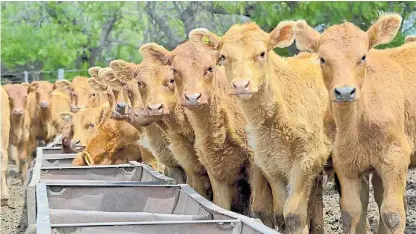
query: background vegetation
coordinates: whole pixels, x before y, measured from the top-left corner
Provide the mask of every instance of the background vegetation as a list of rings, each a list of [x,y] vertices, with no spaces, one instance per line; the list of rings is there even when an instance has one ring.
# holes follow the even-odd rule
[[[141,58],[137,50],[142,43],[155,42],[171,49],[186,39],[190,30],[199,27],[206,27],[221,36],[232,24],[253,21],[266,31],[270,31],[282,20],[290,20],[303,19],[320,31],[331,25],[347,20],[366,30],[377,17],[379,11],[397,12],[403,16],[404,21],[400,32],[393,42],[386,46],[396,46],[402,44],[406,35],[416,34],[416,2],[1,2],[1,66],[3,73],[20,73],[24,71],[55,71],[60,68],[83,71],[67,73],[65,78],[69,79],[76,75],[86,75],[86,69],[94,65],[105,66],[113,59],[122,59],[139,63]],[[285,56],[296,54],[296,49],[293,44],[289,49],[280,49],[278,53]],[[40,73],[41,79],[56,79],[56,73]]]

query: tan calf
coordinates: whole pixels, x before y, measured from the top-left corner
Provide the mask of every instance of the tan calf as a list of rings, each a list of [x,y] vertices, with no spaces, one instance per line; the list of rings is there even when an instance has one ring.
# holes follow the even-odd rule
[[[330,109],[336,125],[336,133],[333,156],[333,163],[342,188],[341,205],[344,233],[360,233],[356,228],[360,220],[360,215],[365,211],[361,204],[365,202],[360,197],[360,191],[364,189],[360,182],[360,178],[373,171],[374,194],[380,210],[380,225],[377,233],[404,233],[406,220],[404,196],[408,168],[411,161],[411,155],[415,155],[416,133],[416,85],[416,43],[408,43],[396,48],[381,50],[371,49],[375,46],[388,43],[394,38],[400,27],[402,19],[400,15],[387,13],[381,15],[377,21],[365,32],[358,27],[349,22],[329,27],[322,35],[302,21],[296,23],[296,41],[299,49],[314,51],[318,53],[323,75],[323,80],[329,93]],[[410,166],[416,166],[415,159]]]
[[[20,162],[19,158],[24,146],[24,142],[28,140],[28,131],[24,131],[24,120],[28,121],[28,113],[26,109],[28,91],[29,83],[19,84],[8,85],[4,86],[8,94],[8,98],[10,106],[10,130],[8,152],[9,157],[16,162],[16,165],[20,168]],[[21,158],[25,160],[27,158]]]
[[[1,192],[0,190],[1,206],[8,205],[9,195],[9,190],[7,186],[8,159],[9,158],[8,151],[9,142],[10,124],[10,112],[9,98],[7,93],[5,89],[1,86],[1,142]]]
[[[127,75],[123,72],[123,67],[129,67],[130,65],[135,69],[137,65],[128,63],[121,60],[115,60],[109,64],[113,68],[113,72],[118,75],[114,77],[111,73],[108,73],[113,81],[109,86],[119,86],[124,84],[124,87],[118,87],[124,94],[124,96],[128,98],[128,102],[131,108],[130,109],[128,115],[121,115],[115,114],[121,109],[116,107],[115,106],[112,118],[127,120],[138,129],[143,129],[145,134],[142,134],[142,142],[148,147],[159,162],[165,166],[165,174],[170,177],[175,179],[179,183],[186,183],[186,177],[183,170],[179,165],[169,148],[169,141],[160,128],[153,123],[154,118],[145,115],[143,110],[144,105],[139,92],[137,85],[133,79],[133,76]],[[122,82],[117,82],[113,79],[118,79]]]
[[[147,115],[158,119],[154,122],[163,130],[170,142],[170,148],[175,158],[186,172],[187,178],[187,183],[203,196],[208,198],[208,191],[210,184],[206,170],[201,164],[198,159],[197,153],[195,149],[195,137],[194,132],[184,112],[184,108],[177,102],[177,97],[175,83],[172,72],[169,66],[162,64],[158,61],[154,60],[150,57],[145,57],[140,66],[135,66],[125,63],[126,66],[113,67],[114,70],[118,70],[117,74],[124,74],[129,77],[133,77],[138,85],[143,102],[146,109]],[[133,110],[139,112],[142,110]]]
[[[231,88],[231,93],[239,98],[245,116],[249,124],[249,131],[255,140],[255,162],[263,171],[272,189],[274,215],[280,231],[284,231],[292,233],[305,233],[309,230],[308,207],[309,197],[317,177],[322,170],[329,155],[329,141],[324,132],[323,121],[327,103],[327,92],[322,81],[316,55],[304,53],[292,58],[282,58],[272,50],[277,47],[283,48],[292,44],[294,39],[293,22],[280,22],[270,34],[266,33],[253,23],[232,26],[222,38],[205,29],[196,29],[190,32],[190,39],[198,49],[205,51],[209,49],[217,50],[218,63],[224,65]],[[316,227],[318,232],[323,232],[323,227]]]
[[[244,201],[240,200],[239,186],[247,182],[249,173],[253,158],[252,151],[248,146],[245,128],[246,122],[237,98],[228,95],[228,84],[223,67],[216,67],[216,51],[197,51],[191,42],[184,42],[171,52],[156,44],[152,43],[143,45],[141,50],[145,57],[149,56],[156,60],[161,58],[160,62],[171,66],[179,98],[179,104],[186,108],[186,115],[195,133],[195,147],[198,152],[199,160],[207,170],[213,190],[213,197],[214,203],[226,209],[241,212],[245,212]],[[250,201],[248,196],[245,201]]]

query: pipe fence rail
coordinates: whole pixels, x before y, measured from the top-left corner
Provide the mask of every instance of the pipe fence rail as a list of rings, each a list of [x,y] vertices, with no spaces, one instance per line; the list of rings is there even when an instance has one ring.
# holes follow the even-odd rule
[[[1,73],[1,84],[16,83],[30,82],[34,81],[45,80],[51,81],[67,79],[68,80],[72,80],[76,76],[88,76],[88,69],[69,69],[67,70],[63,69],[59,69],[55,71],[27,71],[11,73]]]

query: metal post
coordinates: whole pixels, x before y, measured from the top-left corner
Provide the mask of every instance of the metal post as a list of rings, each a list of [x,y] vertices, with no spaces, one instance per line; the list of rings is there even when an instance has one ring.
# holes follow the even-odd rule
[[[64,69],[58,69],[58,80],[63,80],[64,78]]]
[[[29,83],[28,74],[28,72],[26,71],[24,71],[24,82],[25,82]]]

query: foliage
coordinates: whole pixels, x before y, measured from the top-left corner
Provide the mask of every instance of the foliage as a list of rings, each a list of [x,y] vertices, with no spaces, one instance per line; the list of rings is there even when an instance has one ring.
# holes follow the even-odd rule
[[[404,19],[401,31],[391,44],[382,47],[390,47],[402,44],[406,35],[416,34],[416,2],[242,2],[96,2],[2,2],[1,43],[2,47],[1,54],[3,69],[20,72],[24,69],[29,71],[56,70],[60,68],[85,70],[93,65],[106,66],[112,59],[123,59],[137,63],[141,61],[141,57],[137,50],[142,44],[153,41],[171,49],[186,39],[190,30],[199,27],[206,27],[221,36],[232,24],[248,21],[254,21],[267,32],[271,31],[281,20],[290,20],[305,19],[309,24],[321,31],[331,25],[347,20],[353,22],[365,31],[377,17],[378,11],[396,12],[402,15]],[[297,50],[292,46],[287,49],[275,50],[280,54],[286,56],[293,55]],[[52,75],[47,79],[53,79]]]

